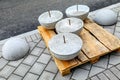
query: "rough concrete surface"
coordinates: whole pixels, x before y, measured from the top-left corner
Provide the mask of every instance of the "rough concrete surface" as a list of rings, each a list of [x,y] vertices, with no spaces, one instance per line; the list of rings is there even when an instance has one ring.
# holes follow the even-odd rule
[[[120,0],[0,0],[0,40],[19,34],[36,29],[39,24],[37,18],[38,20],[38,16],[42,13],[49,10],[57,9],[63,12],[64,14],[65,9],[70,6],[76,4],[84,4],[88,5],[91,9],[91,11],[107,6],[115,3],[120,2]],[[65,17],[65,14],[64,15]]]

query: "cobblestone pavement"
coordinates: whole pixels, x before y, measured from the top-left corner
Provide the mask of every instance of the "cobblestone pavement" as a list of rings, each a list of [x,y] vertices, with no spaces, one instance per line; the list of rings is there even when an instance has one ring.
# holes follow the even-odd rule
[[[2,52],[1,50],[3,45],[7,39],[2,41],[0,41],[0,80],[86,80],[84,79],[91,80],[120,80],[120,53],[114,52],[110,54],[104,56],[100,58],[100,59],[97,63],[93,64],[88,63],[81,65],[76,68],[74,68],[70,74],[63,77],[59,72],[55,64],[46,47],[44,43],[37,30],[33,30],[35,31],[27,32],[27,33],[16,36],[22,38],[26,40],[30,46],[30,50],[29,55],[17,61],[8,61],[3,58],[1,54]],[[120,38],[120,3],[107,7],[118,13],[118,20],[116,24],[111,26],[104,26],[104,28],[116,36]],[[94,15],[95,12],[91,12],[91,14],[90,16]]]

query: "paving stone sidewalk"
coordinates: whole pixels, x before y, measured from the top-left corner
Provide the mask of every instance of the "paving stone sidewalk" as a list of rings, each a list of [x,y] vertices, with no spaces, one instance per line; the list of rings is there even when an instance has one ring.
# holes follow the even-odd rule
[[[71,74],[67,75],[63,77],[59,72],[55,64],[46,47],[44,43],[37,30],[33,30],[35,31],[27,32],[27,33],[16,36],[14,37],[19,37],[25,39],[28,43],[30,47],[30,51],[28,56],[24,57],[24,58],[17,61],[9,61],[5,60],[2,56],[2,52],[1,50],[3,45],[6,41],[8,39],[0,41],[0,80],[87,80],[120,80],[120,53],[114,52],[110,54],[104,56],[100,58],[100,59],[97,63],[93,64],[88,63],[81,65],[77,67],[72,70]],[[118,20],[116,24],[111,26],[105,26],[103,27],[111,33],[120,38],[120,3],[112,5],[108,7],[106,7],[112,10],[118,14]],[[89,13],[91,14],[90,17],[92,17],[96,11]]]

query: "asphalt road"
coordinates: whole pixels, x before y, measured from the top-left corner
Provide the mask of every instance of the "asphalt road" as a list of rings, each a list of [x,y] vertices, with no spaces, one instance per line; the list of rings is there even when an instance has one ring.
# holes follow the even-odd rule
[[[65,9],[68,7],[77,3],[78,4],[83,4],[88,5],[91,9],[91,11],[107,6],[115,3],[120,2],[120,0],[0,0],[0,40],[13,36],[30,31],[36,29],[39,24],[38,20],[37,20],[39,15],[44,12],[50,10],[54,10],[56,9],[62,11],[64,14]]]

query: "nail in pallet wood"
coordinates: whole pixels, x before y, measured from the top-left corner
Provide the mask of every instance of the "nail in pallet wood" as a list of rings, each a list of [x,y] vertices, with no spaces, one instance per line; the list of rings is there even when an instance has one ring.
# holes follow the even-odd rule
[[[80,33],[80,37],[82,38],[83,42],[82,51],[81,49],[79,56],[71,60],[60,60],[54,57],[54,55],[50,52],[59,70],[62,75],[64,75],[69,74],[71,69],[75,67],[85,63],[88,62],[94,63],[98,61],[100,57],[106,54],[116,50],[120,50],[120,40],[116,37],[110,33],[105,30],[100,26],[94,22],[89,20],[90,19],[87,19],[83,22],[85,23],[84,26],[83,30]],[[50,30],[43,28],[45,27],[39,26],[38,27],[39,33],[40,33],[44,40],[48,49],[49,49],[48,45],[48,41],[55,35],[56,35],[55,31],[54,30]]]

